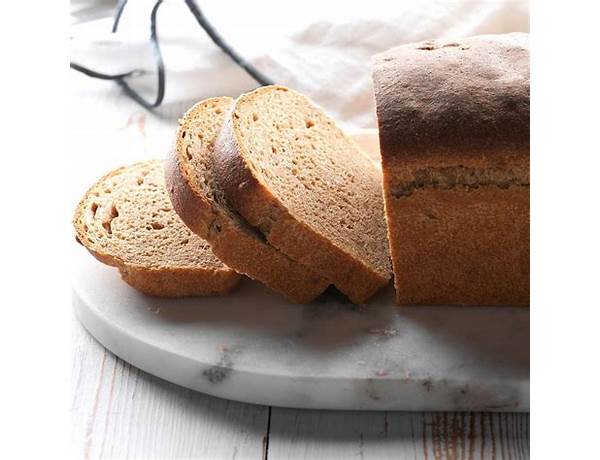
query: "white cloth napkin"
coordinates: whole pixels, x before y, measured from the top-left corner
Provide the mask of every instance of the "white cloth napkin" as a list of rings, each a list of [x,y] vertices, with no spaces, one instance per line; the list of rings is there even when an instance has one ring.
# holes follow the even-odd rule
[[[274,81],[305,93],[348,128],[367,128],[375,126],[370,61],[372,55],[396,45],[434,38],[457,38],[477,34],[529,31],[529,4],[523,0],[457,0],[453,1],[419,0],[393,2],[380,0],[365,0],[361,2],[319,2],[247,1],[231,2],[198,0],[198,5],[222,36],[241,54]],[[165,103],[188,101],[192,103],[207,97],[222,95],[236,96],[257,86],[256,82],[226,56],[209,39],[181,0],[166,0],[157,14],[158,33],[167,73]],[[110,33],[115,1],[73,0],[72,7],[71,59],[75,62],[106,73],[117,73],[139,68],[154,71],[154,64],[148,40],[153,0],[130,0],[122,17],[118,34]],[[134,85],[152,90],[156,77],[152,73],[136,78]]]

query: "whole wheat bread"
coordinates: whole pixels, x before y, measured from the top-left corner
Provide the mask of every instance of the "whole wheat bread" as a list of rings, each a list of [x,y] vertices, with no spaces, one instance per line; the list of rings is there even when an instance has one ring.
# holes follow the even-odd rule
[[[164,175],[163,160],[153,160],[139,163],[110,172],[90,188],[78,205],[73,220],[77,240],[83,245],[101,262],[118,268],[124,281],[140,291],[153,295],[165,297],[220,294],[227,293],[239,283],[240,275],[222,263],[212,252],[208,243],[192,233],[177,216],[172,207],[164,186]]]
[[[396,301],[401,304],[529,305],[529,38],[525,33],[472,37],[459,40],[436,40],[400,46],[375,56],[373,73],[382,160],[387,219],[396,286]]]
[[[214,155],[218,180],[232,206],[265,236],[268,242],[303,265],[309,266],[328,279],[354,302],[363,302],[389,281],[391,272],[382,197],[381,174],[367,156],[361,153],[358,146],[337,127],[334,122],[305,97],[282,86],[266,86],[239,97],[226,120],[216,144]]]
[[[167,187],[175,210],[192,231],[209,241],[214,252],[222,261],[235,270],[263,283],[293,301],[303,303],[309,302],[325,290],[330,283],[311,269],[294,261],[266,242],[259,232],[247,224],[241,216],[232,211],[215,177],[213,162],[213,147],[224,120],[233,105],[233,98],[221,97],[199,102],[186,113],[180,123],[175,148],[167,161],[166,174]]]

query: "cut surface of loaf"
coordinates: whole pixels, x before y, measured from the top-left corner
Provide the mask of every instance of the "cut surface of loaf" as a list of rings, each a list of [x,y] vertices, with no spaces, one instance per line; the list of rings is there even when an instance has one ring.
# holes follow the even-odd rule
[[[529,35],[519,33],[472,37],[455,41],[430,41],[406,45],[391,49],[374,57],[373,75],[382,161],[386,213],[398,304],[529,305]]]
[[[209,241],[214,252],[223,262],[237,271],[259,281],[293,301],[301,303],[308,303],[323,292],[330,282],[310,268],[296,262],[266,242],[263,236],[231,208],[215,177],[213,158],[213,147],[224,120],[233,105],[234,100],[225,96],[199,102],[186,113],[180,123],[175,148],[167,161],[166,176],[167,186],[174,208],[189,228],[197,234]]]
[[[151,160],[120,168],[109,173],[90,188],[77,207],[73,221],[78,241],[103,263],[117,267],[125,281],[140,291],[153,295],[169,297],[203,295],[213,295],[227,293],[239,283],[240,275],[225,265],[213,254],[208,243],[191,232],[178,217],[172,207],[164,186],[164,162],[160,160]]]
[[[215,164],[219,182],[233,207],[264,234],[268,242],[302,264],[311,267],[332,281],[338,289],[356,303],[363,302],[388,282],[391,273],[384,215],[380,172],[355,143],[338,128],[334,122],[303,95],[282,86],[266,86],[239,97],[224,124],[215,148]]]

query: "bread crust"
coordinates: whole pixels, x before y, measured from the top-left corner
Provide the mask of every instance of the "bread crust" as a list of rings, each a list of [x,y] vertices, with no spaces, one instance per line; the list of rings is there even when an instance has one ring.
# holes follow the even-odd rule
[[[529,47],[527,34],[507,34],[499,36],[478,36],[454,42],[431,41],[394,48],[375,57],[373,75],[382,159],[385,205],[397,300],[401,304],[529,305]]]
[[[502,35],[485,35],[467,38],[457,41],[430,41],[399,46],[373,57],[373,78],[383,162],[400,155],[404,160],[442,157],[446,159],[472,157],[476,158],[498,156],[529,156],[529,78],[529,34],[513,33]]]
[[[211,204],[202,193],[193,186],[193,180],[188,177],[182,164],[185,159],[185,145],[180,134],[184,130],[190,130],[189,119],[195,110],[201,110],[202,106],[220,98],[215,98],[198,103],[184,117],[178,132],[176,146],[169,156],[165,170],[165,179],[174,209],[190,230],[207,240],[216,256],[230,267],[264,284],[293,301],[299,303],[308,303],[322,293],[330,283],[314,271],[294,261],[264,241],[263,237],[248,226],[243,226],[234,221],[227,214]]]
[[[89,189],[80,201],[74,214],[73,223],[76,234],[76,240],[81,244],[100,262],[118,269],[123,280],[136,289],[147,294],[159,297],[205,296],[225,294],[234,289],[240,282],[241,276],[229,267],[204,267],[190,268],[166,267],[156,268],[127,263],[117,254],[113,254],[101,249],[92,241],[88,237],[83,216],[91,194],[97,192],[98,186],[123,173],[128,169],[132,169],[147,163],[162,162],[162,160],[152,160],[137,163],[130,166],[121,167],[106,174]]]
[[[244,147],[238,134],[238,121],[239,117],[236,113],[236,106],[243,97],[250,97],[263,91],[276,90],[291,91],[285,87],[272,86],[261,88],[240,97],[232,109],[231,116],[226,118],[215,146],[215,166],[219,182],[232,206],[263,233],[269,243],[303,265],[312,267],[318,272],[330,279],[353,303],[362,303],[389,282],[389,274],[378,273],[336,246],[326,238],[298,219],[274,196],[266,185],[262,183],[244,157]]]
[[[220,270],[204,268],[198,269],[180,268],[164,268],[158,269],[125,264],[116,257],[96,252],[90,248],[86,248],[94,257],[103,263],[117,268],[122,278],[127,284],[144,293],[152,296],[170,298],[200,296],[214,296],[227,294],[236,288],[241,280],[241,275],[232,270],[224,269]]]
[[[529,304],[529,186],[512,186],[507,191],[494,186],[485,186],[474,190],[447,190],[428,188],[416,191],[409,197],[391,198],[388,202],[389,235],[393,265],[395,274],[396,300],[399,305],[502,305],[525,306]]]

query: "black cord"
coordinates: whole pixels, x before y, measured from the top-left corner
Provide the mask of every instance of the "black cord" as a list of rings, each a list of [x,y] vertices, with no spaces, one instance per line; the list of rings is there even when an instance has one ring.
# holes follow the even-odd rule
[[[273,82],[231,48],[218,33],[211,23],[207,20],[194,0],[185,0],[185,2],[199,24],[215,44],[237,64],[241,67],[261,85],[264,86],[273,84]]]
[[[119,78],[115,80],[123,89],[127,95],[146,108],[150,110],[159,106],[163,101],[165,93],[165,80],[166,78],[164,64],[156,30],[156,18],[158,10],[164,0],[157,0],[151,12],[151,32],[150,41],[152,45],[154,58],[157,66],[157,94],[154,102],[147,102],[139,93],[132,89],[124,78]],[[118,27],[118,23],[120,16],[119,12],[115,18],[114,32]]]
[[[117,31],[121,16],[126,5],[128,0],[119,0],[117,6],[114,20],[111,32],[114,33]]]
[[[154,102],[149,102],[137,92],[130,87],[126,80],[129,76],[145,74],[145,71],[137,69],[129,72],[118,74],[107,74],[90,69],[70,61],[71,68],[93,78],[116,81],[123,89],[128,96],[147,109],[152,110],[160,105],[164,99],[166,78],[164,64],[156,28],[156,21],[157,11],[164,0],[157,0],[151,12],[151,31],[150,42],[152,46],[154,59],[157,67],[157,94]],[[261,85],[271,85],[272,81],[263,74],[230,47],[206,18],[194,0],[184,0],[186,4],[198,23],[216,45],[237,64],[241,67]],[[119,0],[117,5],[112,30],[113,34],[117,31],[122,14],[128,0]]]
[[[135,75],[141,75],[145,73],[143,70],[135,70],[128,72],[120,74],[106,74],[89,69],[73,62],[70,62],[70,68],[80,72],[88,76],[95,78],[107,80],[112,80],[124,78]]]

